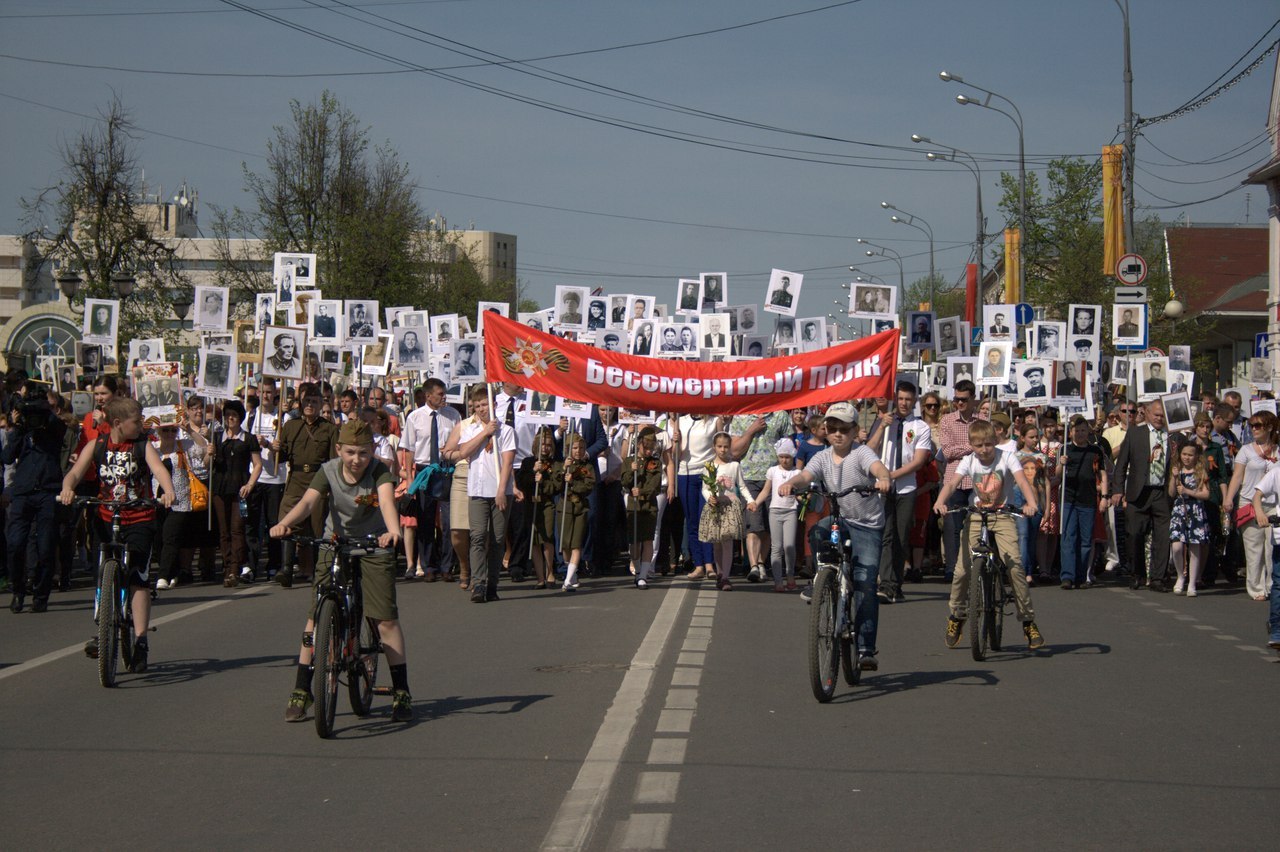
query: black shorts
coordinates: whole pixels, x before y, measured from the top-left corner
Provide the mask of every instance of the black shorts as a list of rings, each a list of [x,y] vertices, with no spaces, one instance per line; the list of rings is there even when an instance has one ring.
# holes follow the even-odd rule
[[[744,532],[749,533],[761,534],[768,532],[768,510],[770,501],[767,499],[759,504],[754,512],[743,506]],[[765,484],[765,480],[747,480],[746,484],[750,492],[758,495]]]
[[[130,570],[129,586],[149,586],[149,570],[152,547],[155,535],[155,522],[154,520],[121,525],[120,537],[126,550],[127,563]],[[105,548],[112,539],[111,522],[104,521],[95,513],[92,517],[98,540]]]

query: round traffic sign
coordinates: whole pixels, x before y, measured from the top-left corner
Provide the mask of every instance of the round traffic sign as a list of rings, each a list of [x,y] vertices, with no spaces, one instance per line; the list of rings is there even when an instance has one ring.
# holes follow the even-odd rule
[[[1144,258],[1137,254],[1126,254],[1119,259],[1116,269],[1116,278],[1126,284],[1133,286],[1140,284],[1146,279],[1148,272],[1148,266]]]
[[[1020,325],[1030,325],[1034,320],[1034,310],[1032,305],[1028,303],[1019,303],[1015,309],[1015,316],[1016,322]]]

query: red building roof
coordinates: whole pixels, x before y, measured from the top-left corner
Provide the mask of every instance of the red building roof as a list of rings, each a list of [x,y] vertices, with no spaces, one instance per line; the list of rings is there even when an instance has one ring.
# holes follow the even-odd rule
[[[1268,282],[1268,227],[1262,226],[1220,227],[1206,226],[1169,227],[1165,231],[1168,264],[1173,291],[1192,315],[1206,312],[1266,314]]]

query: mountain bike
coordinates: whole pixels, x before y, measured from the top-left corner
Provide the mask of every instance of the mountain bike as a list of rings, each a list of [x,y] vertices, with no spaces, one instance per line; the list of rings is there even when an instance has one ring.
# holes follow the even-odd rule
[[[861,675],[861,658],[856,639],[861,625],[856,615],[865,592],[855,588],[852,573],[853,562],[850,539],[845,536],[839,499],[853,492],[866,496],[879,495],[874,489],[852,487],[839,492],[831,492],[815,487],[808,492],[825,497],[830,505],[831,519],[827,543],[813,552],[817,567],[814,578],[807,638],[810,682],[814,696],[821,703],[828,703],[834,696],[838,669],[842,670],[845,682],[851,686],[858,685]]]
[[[376,686],[379,654],[383,651],[376,620],[364,616],[360,564],[360,557],[389,552],[378,546],[378,536],[314,538],[294,534],[291,538],[296,544],[334,551],[334,559],[328,580],[316,587],[314,646],[315,651],[312,690],[315,702],[315,726],[320,738],[331,737],[335,718],[339,683],[345,680],[351,707],[356,716],[363,717],[370,712],[374,694],[389,694],[390,690]]]
[[[133,508],[155,507],[160,504],[154,499],[137,499],[129,501],[115,501],[86,497],[74,499],[73,507],[107,507],[111,512],[111,540],[101,543],[100,582],[98,589],[96,613],[98,650],[97,656],[99,681],[103,687],[110,688],[116,684],[117,664],[122,660],[126,671],[131,670],[133,665],[134,626],[129,579],[133,574],[127,549],[121,537],[122,511]]]
[[[1001,556],[989,524],[990,515],[1004,514],[1018,518],[1022,512],[1010,506],[988,507],[964,506],[948,511],[977,514],[980,519],[980,527],[977,537],[970,544],[971,563],[969,572],[968,615],[970,627],[971,650],[973,659],[978,662],[984,661],[988,651],[1001,651],[1005,609],[1012,597],[1012,593],[1007,564]]]

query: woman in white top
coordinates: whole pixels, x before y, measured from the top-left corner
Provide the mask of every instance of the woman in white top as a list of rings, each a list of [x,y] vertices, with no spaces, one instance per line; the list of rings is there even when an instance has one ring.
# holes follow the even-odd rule
[[[179,569],[189,574],[191,551],[184,543],[191,540],[190,528],[192,524],[201,522],[205,519],[192,513],[190,501],[189,471],[193,460],[198,455],[200,466],[204,466],[206,444],[198,448],[190,438],[178,438],[179,427],[175,424],[156,427],[157,447],[162,463],[170,472],[174,488],[173,504],[163,515],[160,529],[159,568],[158,591],[176,587],[179,583]],[[153,493],[159,493],[159,482],[153,478]]]
[[[795,575],[798,504],[797,498],[790,494],[783,496],[774,494],[768,513],[771,548],[770,566],[774,581],[774,592],[780,592],[796,589]],[[764,485],[754,501],[748,504],[748,510],[753,511],[783,484],[802,473],[795,465],[796,445],[790,438],[783,438],[775,443],[775,452],[779,463],[768,468]]]
[[[716,566],[718,570],[717,589],[721,591],[731,590],[729,577],[732,569],[734,544],[743,538],[743,506],[755,502],[742,476],[739,462],[732,460],[731,451],[732,438],[728,432],[721,431],[715,434],[713,441],[715,457],[706,471],[709,478],[714,470],[715,492],[703,478],[702,495],[704,502],[698,536],[703,540],[714,544]]]
[[[1260,411],[1248,419],[1248,428],[1252,430],[1253,442],[1241,447],[1234,460],[1234,469],[1227,493],[1225,506],[1234,507],[1236,496],[1240,498],[1240,514],[1249,510],[1257,484],[1277,463],[1277,449],[1274,433],[1278,424],[1277,417],[1270,412]],[[1250,518],[1246,523],[1238,524],[1245,553],[1245,579],[1247,592],[1255,602],[1268,600],[1271,571],[1271,549],[1268,545],[1266,531],[1261,528],[1256,518]]]
[[[694,570],[688,575],[688,579],[699,579],[716,575],[713,547],[699,538],[698,528],[704,504],[701,479],[706,463],[714,458],[713,437],[727,426],[727,418],[701,415],[681,415],[676,423],[672,437],[678,454],[677,477],[678,493],[684,514],[687,544]]]

